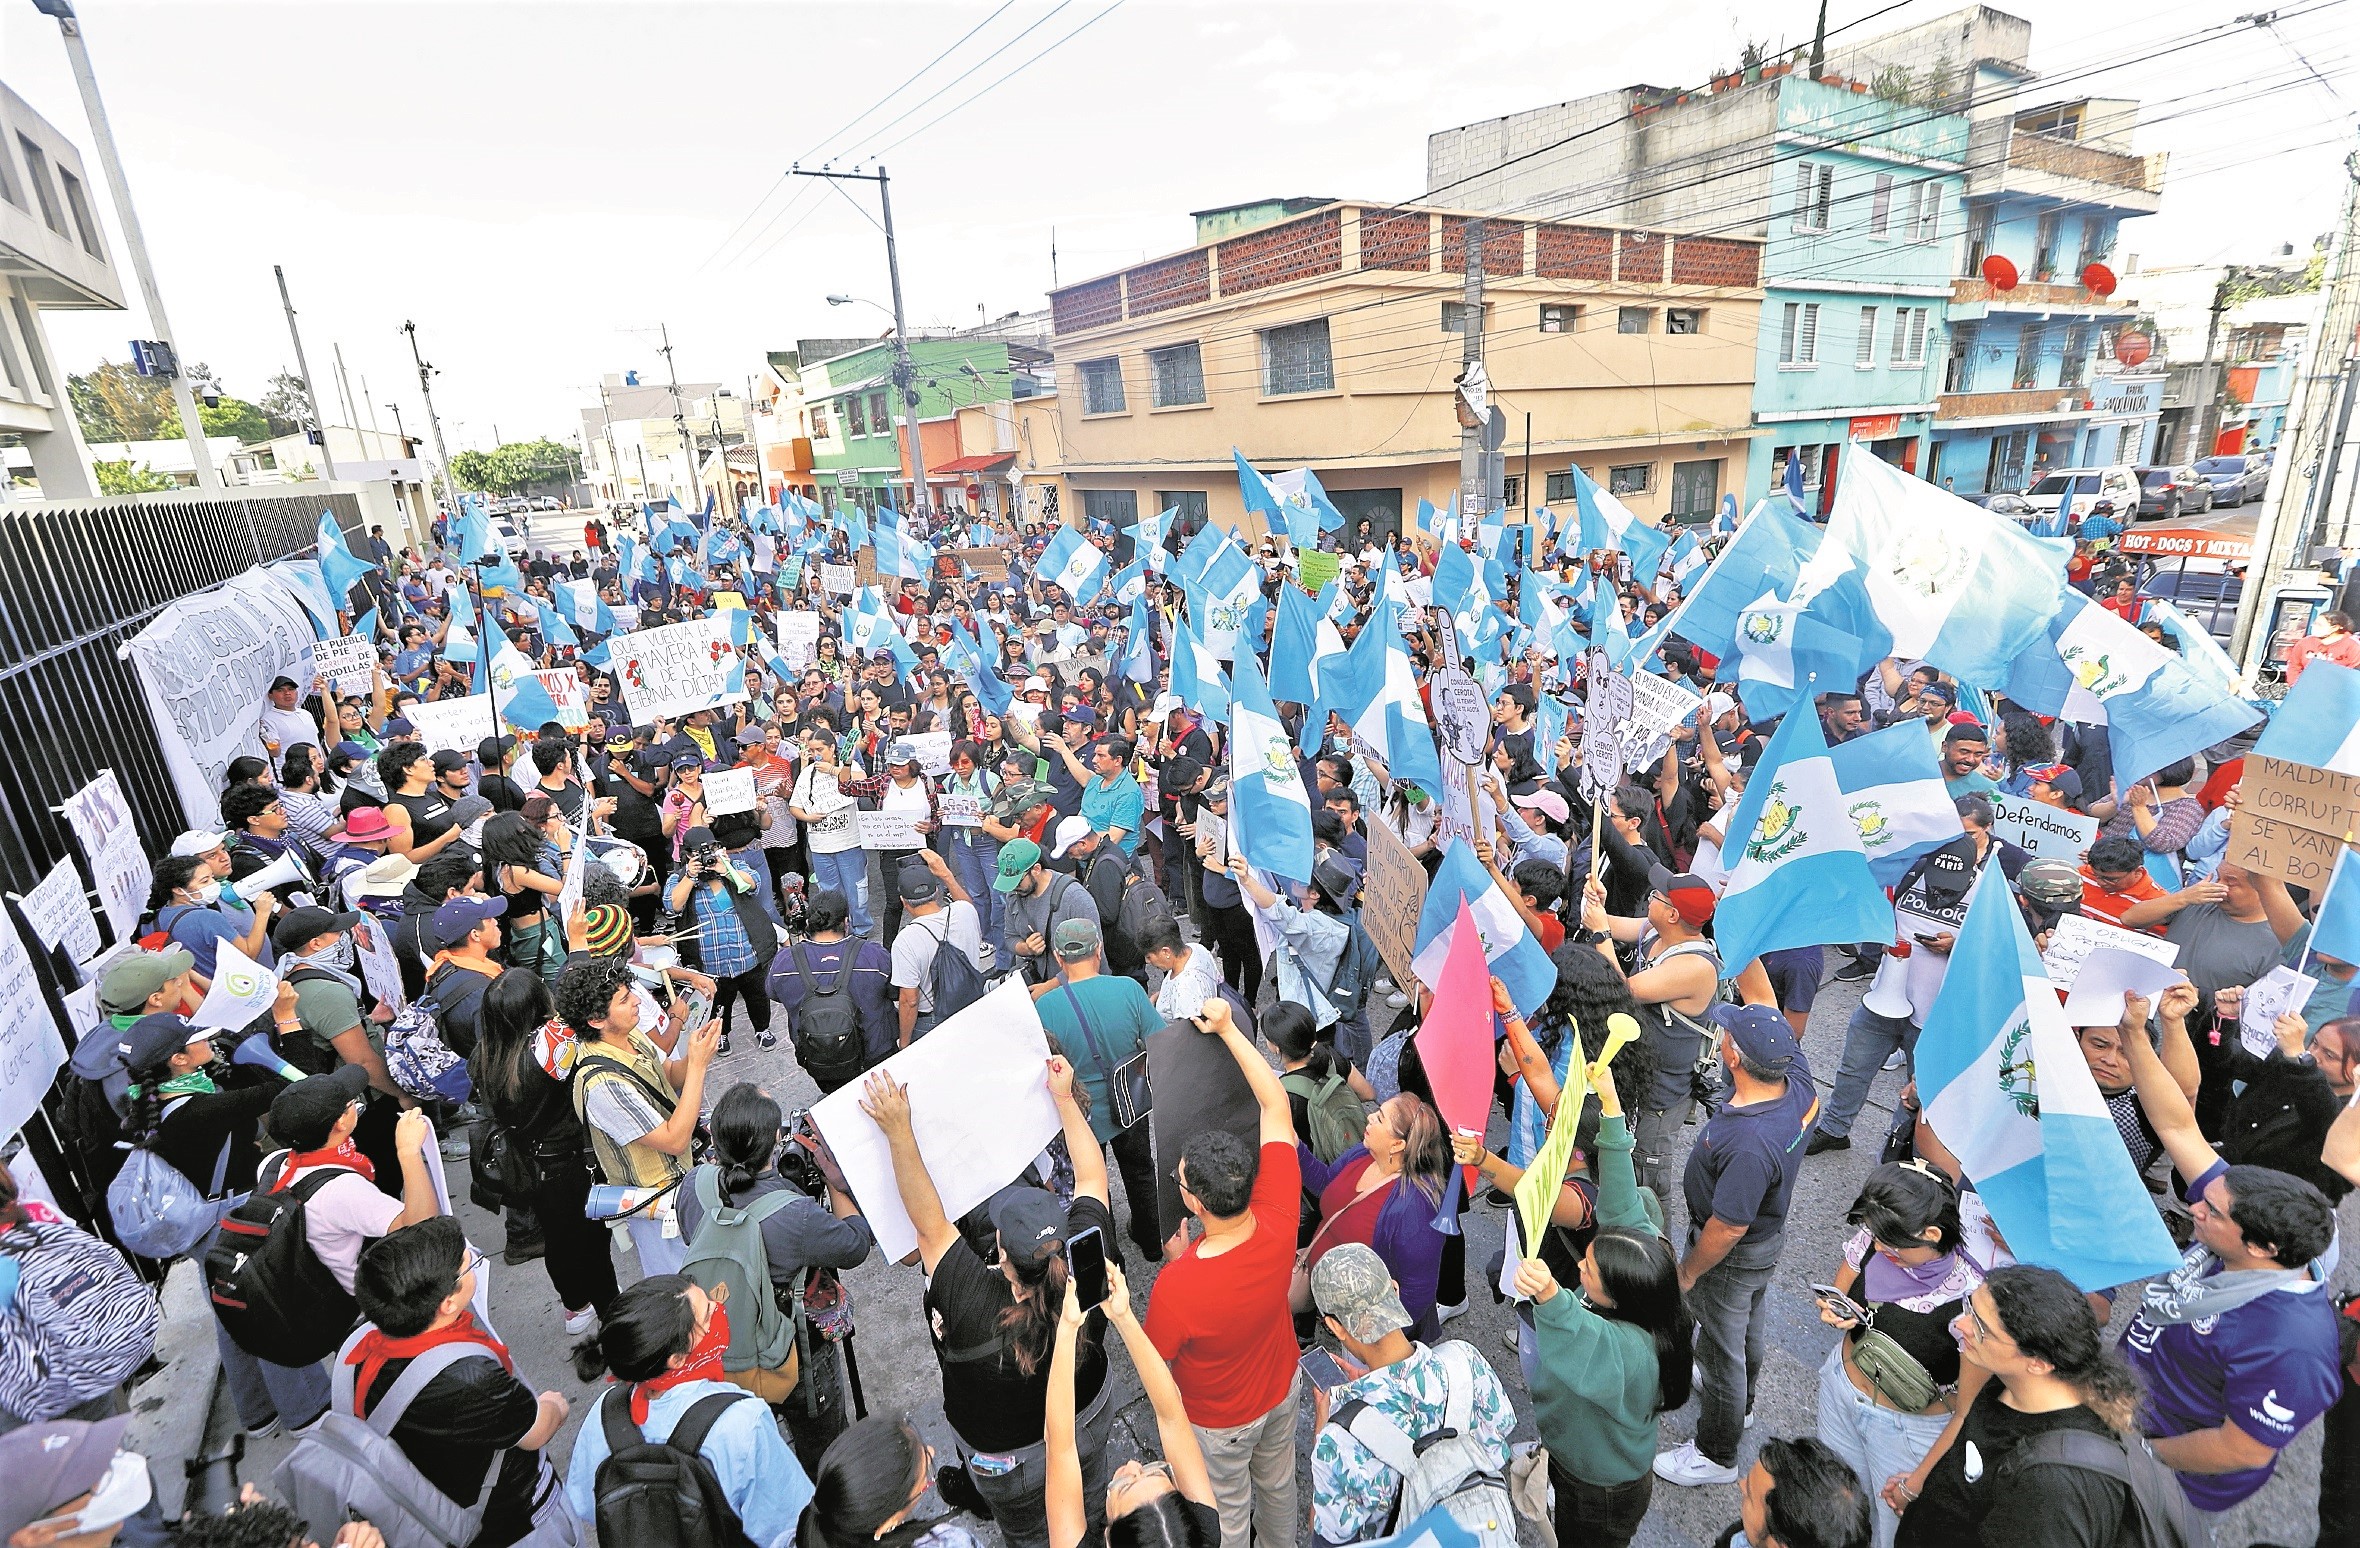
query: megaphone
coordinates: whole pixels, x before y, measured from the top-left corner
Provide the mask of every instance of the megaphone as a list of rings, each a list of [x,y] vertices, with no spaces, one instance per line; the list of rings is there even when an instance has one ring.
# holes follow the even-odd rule
[[[298,883],[308,884],[312,879],[294,852],[289,849],[261,869],[235,881],[240,897],[250,899],[281,886]]]
[[[256,1033],[241,1041],[233,1051],[232,1060],[234,1064],[258,1067],[275,1073],[290,1083],[305,1079],[304,1072],[284,1060],[273,1047],[268,1033]]]
[[[1906,956],[1899,947],[1888,947],[1882,957],[1878,971],[1862,1003],[1863,1008],[1888,1019],[1905,1019],[1911,1014],[1912,1006],[1906,987],[1908,968]]]

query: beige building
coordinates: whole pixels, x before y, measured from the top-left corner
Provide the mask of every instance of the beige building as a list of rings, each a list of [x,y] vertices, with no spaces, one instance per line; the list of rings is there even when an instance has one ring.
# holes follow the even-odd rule
[[[1396,531],[1423,498],[1447,507],[1459,488],[1459,430],[1452,397],[1463,346],[1465,213],[1441,209],[1278,200],[1200,213],[1197,247],[1054,291],[1055,412],[1019,421],[1014,468],[1030,514],[1049,514],[1041,479],[1061,484],[1061,514],[1129,522],[1160,509],[1256,531],[1239,498],[1232,447],[1266,472],[1309,465],[1349,519]],[[1512,512],[1571,499],[1570,467],[1579,467],[1641,514],[1706,515],[1743,476],[1761,295],[1757,241],[1495,218],[1484,232],[1484,346],[1493,399],[1507,415],[1505,504]]]

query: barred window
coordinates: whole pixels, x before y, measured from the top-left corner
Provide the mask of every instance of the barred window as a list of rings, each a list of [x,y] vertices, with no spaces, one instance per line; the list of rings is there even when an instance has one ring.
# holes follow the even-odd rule
[[[1320,318],[1260,332],[1264,396],[1273,396],[1334,390],[1334,379],[1328,319]]]
[[[1165,407],[1205,403],[1206,397],[1200,345],[1194,341],[1147,351],[1154,407]]]

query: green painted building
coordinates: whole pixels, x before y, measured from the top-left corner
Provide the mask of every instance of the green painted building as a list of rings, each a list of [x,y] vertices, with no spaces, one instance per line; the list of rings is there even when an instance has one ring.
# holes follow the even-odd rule
[[[803,393],[811,424],[813,474],[825,506],[850,501],[869,513],[884,505],[907,509],[913,502],[908,440],[908,409],[893,379],[897,350],[886,339],[803,368]],[[1031,395],[1040,389],[1027,367],[1047,353],[995,337],[913,338],[908,346],[918,394],[916,409],[918,435],[930,474],[961,458],[957,421],[959,410]]]

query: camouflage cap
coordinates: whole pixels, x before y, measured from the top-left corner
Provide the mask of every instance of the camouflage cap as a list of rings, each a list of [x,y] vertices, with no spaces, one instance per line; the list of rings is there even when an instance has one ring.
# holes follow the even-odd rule
[[[1312,1296],[1321,1314],[1338,1322],[1349,1336],[1362,1344],[1375,1344],[1388,1333],[1413,1326],[1385,1264],[1373,1249],[1361,1243],[1344,1243],[1323,1254],[1311,1274]]]

